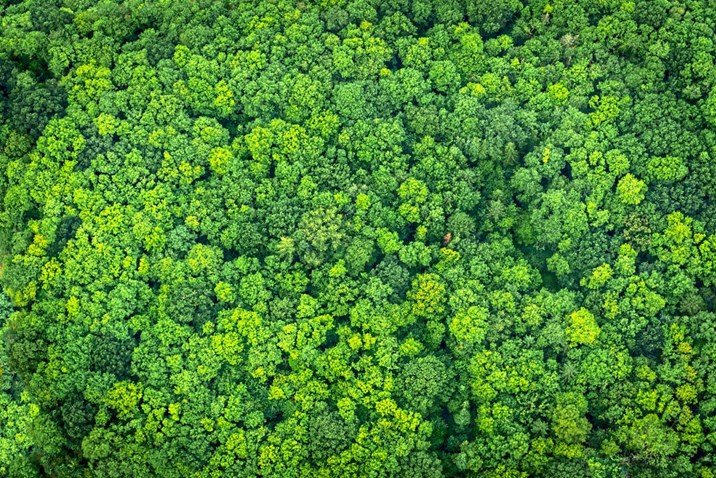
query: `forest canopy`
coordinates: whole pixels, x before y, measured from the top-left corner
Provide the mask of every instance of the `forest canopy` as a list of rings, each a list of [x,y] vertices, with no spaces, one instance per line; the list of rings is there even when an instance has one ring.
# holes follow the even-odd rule
[[[14,478],[232,477],[297,478],[649,478],[716,477],[716,3],[704,0],[0,0],[0,476]]]

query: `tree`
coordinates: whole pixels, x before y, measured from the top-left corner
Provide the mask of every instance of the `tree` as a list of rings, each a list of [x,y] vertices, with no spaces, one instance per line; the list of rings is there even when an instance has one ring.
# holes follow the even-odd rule
[[[125,2],[14,0],[0,3],[0,450],[0,475],[15,477],[416,477],[712,477],[716,402],[713,388],[716,285],[716,87],[713,1],[581,0],[321,0]]]

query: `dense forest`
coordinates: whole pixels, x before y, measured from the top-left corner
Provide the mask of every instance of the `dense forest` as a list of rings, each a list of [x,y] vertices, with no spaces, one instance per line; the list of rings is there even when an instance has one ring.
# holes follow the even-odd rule
[[[0,0],[0,476],[12,478],[166,477],[365,478],[641,478],[716,477],[716,2],[706,0]]]

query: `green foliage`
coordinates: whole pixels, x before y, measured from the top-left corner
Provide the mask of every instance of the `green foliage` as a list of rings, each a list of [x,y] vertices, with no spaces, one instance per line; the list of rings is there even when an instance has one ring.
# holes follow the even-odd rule
[[[716,421],[716,200],[715,2],[703,0],[452,0],[90,1],[7,0],[0,4],[0,477],[247,477],[287,478],[592,477],[713,477]]]

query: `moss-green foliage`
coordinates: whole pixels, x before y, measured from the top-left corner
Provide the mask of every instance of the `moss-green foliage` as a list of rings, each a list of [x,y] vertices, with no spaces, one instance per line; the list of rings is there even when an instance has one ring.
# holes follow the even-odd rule
[[[0,0],[0,330],[0,477],[337,478],[714,477],[716,436],[716,32],[716,7],[711,0],[174,0]]]

